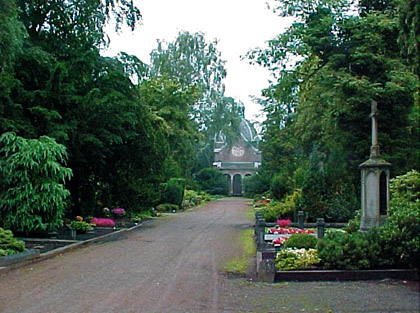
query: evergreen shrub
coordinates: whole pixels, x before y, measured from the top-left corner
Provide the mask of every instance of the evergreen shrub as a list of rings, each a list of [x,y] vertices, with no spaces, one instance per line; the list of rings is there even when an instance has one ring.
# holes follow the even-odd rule
[[[308,249],[314,249],[316,246],[318,241],[316,237],[312,235],[308,234],[293,234],[284,244],[285,248],[292,248],[303,249],[301,248]]]
[[[184,190],[185,180],[181,179],[171,178],[164,186],[163,192],[162,194],[161,203],[168,203],[176,205],[177,207],[181,207],[182,205],[183,200],[184,196]]]
[[[371,234],[358,232],[350,234],[345,232],[334,232],[329,234],[323,239],[319,240],[317,245],[318,255],[321,261],[321,266],[325,269],[348,270],[356,270],[374,268],[378,263],[378,257],[380,253],[380,248],[372,232]]]

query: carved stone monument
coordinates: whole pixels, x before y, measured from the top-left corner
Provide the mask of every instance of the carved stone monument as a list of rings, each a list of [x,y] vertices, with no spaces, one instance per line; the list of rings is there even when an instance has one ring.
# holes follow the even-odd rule
[[[361,220],[360,231],[366,231],[373,227],[378,227],[386,220],[389,201],[389,181],[391,164],[380,158],[380,151],[378,143],[377,117],[378,113],[376,101],[372,101],[371,106],[372,132],[372,140],[371,151],[369,159],[363,163],[359,165],[361,172],[361,202],[362,216]]]

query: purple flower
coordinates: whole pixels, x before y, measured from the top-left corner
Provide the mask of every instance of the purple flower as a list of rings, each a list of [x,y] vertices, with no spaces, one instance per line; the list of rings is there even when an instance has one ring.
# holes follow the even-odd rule
[[[113,214],[122,217],[120,216],[124,216],[126,212],[125,211],[123,208],[114,208],[112,211]]]

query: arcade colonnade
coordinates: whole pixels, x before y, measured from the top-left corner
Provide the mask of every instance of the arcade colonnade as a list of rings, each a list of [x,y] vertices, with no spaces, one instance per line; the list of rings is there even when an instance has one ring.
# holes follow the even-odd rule
[[[225,177],[228,183],[229,189],[229,193],[230,195],[239,196],[244,195],[244,186],[243,182],[245,177],[251,176],[254,172],[241,172],[231,171],[233,172],[224,173],[224,177]]]

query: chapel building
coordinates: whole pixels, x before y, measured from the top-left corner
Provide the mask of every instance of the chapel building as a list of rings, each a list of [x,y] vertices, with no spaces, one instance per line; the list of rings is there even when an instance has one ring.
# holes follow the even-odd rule
[[[260,137],[252,124],[242,116],[239,126],[239,134],[238,139],[229,145],[224,134],[220,132],[215,138],[214,161],[213,165],[223,173],[228,181],[229,185],[229,191],[230,195],[239,196],[244,195],[243,180],[246,176],[252,176],[257,170],[261,164],[262,160],[262,154],[258,147],[259,145]]]

